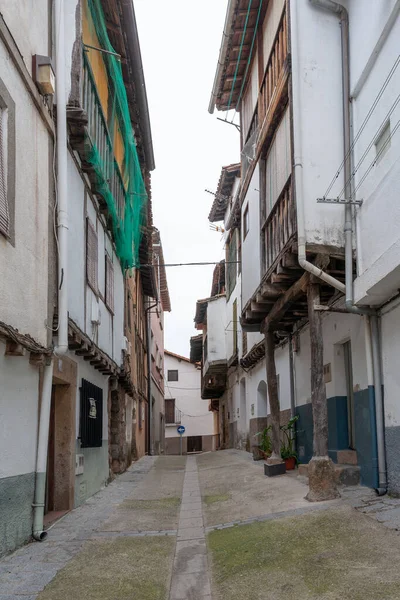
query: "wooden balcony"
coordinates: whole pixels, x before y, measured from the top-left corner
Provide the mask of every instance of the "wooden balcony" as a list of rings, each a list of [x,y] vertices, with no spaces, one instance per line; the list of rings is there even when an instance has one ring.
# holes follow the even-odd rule
[[[271,268],[278,257],[286,248],[293,238],[297,230],[297,223],[293,196],[289,179],[289,181],[268,217],[264,226],[265,256],[265,266],[267,271]]]
[[[104,114],[94,77],[86,52],[83,51],[83,69],[81,79],[81,93],[80,106],[68,107],[67,112],[67,117],[70,135],[70,142],[73,149],[78,151],[82,165],[82,170],[88,173],[93,191],[98,197],[100,202],[100,208],[105,211],[109,209],[106,198],[112,196],[117,214],[120,219],[124,219],[126,192],[120,168],[114,156],[112,137],[108,127],[107,120]]]
[[[278,28],[275,39],[266,68],[263,82],[261,86],[259,109],[259,122],[262,124],[277,94],[281,77],[285,69],[288,53],[287,30],[287,18],[285,10],[282,16],[281,22]]]
[[[225,393],[227,382],[228,365],[226,360],[221,360],[210,363],[207,361],[202,369],[201,394],[202,399],[216,399],[221,397]]]
[[[260,158],[266,153],[266,149],[271,142],[289,100],[288,85],[290,70],[290,55],[288,51],[287,30],[287,14],[284,10],[268,60],[258,97],[258,111],[253,120],[257,125],[257,143],[253,160],[244,177],[242,175],[241,202],[244,201],[255,167]]]

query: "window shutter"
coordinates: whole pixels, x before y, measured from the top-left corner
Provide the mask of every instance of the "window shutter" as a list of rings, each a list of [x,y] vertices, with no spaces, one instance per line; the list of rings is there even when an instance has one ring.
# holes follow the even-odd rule
[[[90,286],[97,295],[98,292],[98,241],[97,234],[92,224],[88,218],[87,220],[87,232],[86,255],[86,261],[87,279]]]
[[[114,270],[112,262],[109,256],[106,254],[106,266],[105,270],[106,276],[106,288],[105,295],[106,305],[112,313],[114,310]]]
[[[9,235],[9,228],[10,226],[9,211],[7,193],[7,177],[6,160],[7,144],[5,128],[5,122],[6,112],[0,109],[0,232],[7,236]]]
[[[171,424],[175,423],[175,399],[165,399],[165,421],[167,424]]]

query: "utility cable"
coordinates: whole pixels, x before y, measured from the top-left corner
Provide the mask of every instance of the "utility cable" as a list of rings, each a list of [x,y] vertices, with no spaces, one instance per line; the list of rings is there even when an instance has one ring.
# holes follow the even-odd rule
[[[339,199],[345,191],[347,186],[352,180],[374,144],[379,134],[383,129],[385,125],[399,103],[400,101],[400,93],[396,99],[389,111],[386,115],[381,123],[371,141],[367,147],[364,152],[353,171],[351,172],[350,176],[344,185],[341,191],[337,197]],[[354,198],[354,193],[352,195]]]
[[[339,167],[336,172],[323,197],[326,198],[330,192],[334,184],[339,176],[342,169],[351,152],[352,152],[357,142],[365,128],[369,120],[381,98],[397,68],[400,63],[400,54],[396,60],[386,79],[377,95],[364,120],[348,151]]]
[[[392,131],[390,136],[383,145],[380,150],[376,155],[374,159],[369,166],[358,184],[353,193],[354,198],[356,193],[363,183],[370,172],[386,149],[387,146],[400,126],[400,120],[399,120]]]

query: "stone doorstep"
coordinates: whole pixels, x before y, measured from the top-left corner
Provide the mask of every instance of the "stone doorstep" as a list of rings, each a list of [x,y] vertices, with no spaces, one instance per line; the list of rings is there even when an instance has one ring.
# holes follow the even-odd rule
[[[349,450],[338,450],[337,453],[337,460],[338,464],[351,465],[356,465],[358,464],[357,457],[357,452],[354,450],[347,449]]]
[[[360,484],[360,467],[356,465],[352,464],[335,464],[334,462],[334,467],[336,482],[338,485],[351,486],[355,486]],[[301,476],[308,477],[308,464],[298,464],[298,475]]]

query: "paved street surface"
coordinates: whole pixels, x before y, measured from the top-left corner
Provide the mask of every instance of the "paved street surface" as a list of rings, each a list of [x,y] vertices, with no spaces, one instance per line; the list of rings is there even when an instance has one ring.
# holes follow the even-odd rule
[[[267,599],[280,600],[337,599],[366,600],[374,598],[400,599],[400,533],[400,499],[386,497],[378,498],[373,491],[360,487],[343,489],[341,499],[330,502],[311,504],[304,500],[308,487],[294,473],[273,479],[264,477],[262,463],[253,461],[248,453],[233,450],[183,457],[146,457],[137,462],[123,475],[80,507],[67,515],[52,527],[45,542],[29,544],[0,561],[0,600],[163,600],[206,600]]]

